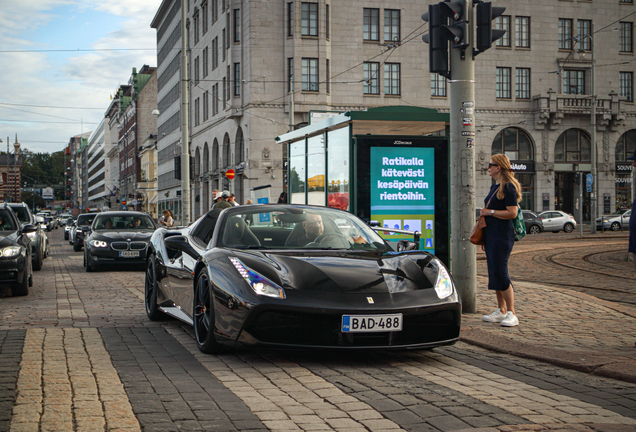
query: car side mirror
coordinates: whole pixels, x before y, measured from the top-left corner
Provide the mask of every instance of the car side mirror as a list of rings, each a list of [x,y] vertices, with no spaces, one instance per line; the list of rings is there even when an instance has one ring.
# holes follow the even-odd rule
[[[417,250],[417,243],[407,240],[399,240],[398,243],[398,252],[414,250]]]
[[[200,255],[189,243],[186,237],[181,235],[177,235],[175,236],[171,236],[165,239],[165,246],[168,248],[184,252],[193,258],[198,259]]]
[[[38,228],[37,227],[37,226],[31,224],[27,224],[22,228],[21,232],[25,234],[36,232]]]
[[[87,233],[91,231],[91,230],[90,226],[85,226],[81,227],[81,230],[85,233]]]

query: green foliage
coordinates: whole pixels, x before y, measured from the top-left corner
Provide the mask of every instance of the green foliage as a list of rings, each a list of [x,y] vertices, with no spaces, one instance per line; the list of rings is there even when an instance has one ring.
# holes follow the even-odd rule
[[[46,203],[39,194],[27,191],[23,191],[21,194],[21,200],[29,206],[34,213],[37,207],[44,208],[46,207]]]
[[[34,153],[26,149],[20,151],[27,156],[23,166],[22,172],[23,176],[22,180],[29,185],[46,185],[52,187],[56,187],[55,192],[55,198],[59,200],[64,199],[64,189],[59,187],[64,180],[64,150],[52,153]]]

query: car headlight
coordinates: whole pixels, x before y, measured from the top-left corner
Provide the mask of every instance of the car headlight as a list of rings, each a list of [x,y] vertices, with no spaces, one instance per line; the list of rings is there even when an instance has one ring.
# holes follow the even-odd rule
[[[108,246],[108,245],[105,241],[97,240],[92,240],[88,243],[92,246],[98,248],[104,248]]]
[[[30,232],[26,234],[28,235],[27,236],[31,238],[35,238],[37,234],[36,232]]]
[[[18,246],[11,246],[0,249],[0,254],[1,256],[6,258],[10,258],[18,256],[21,252],[22,247]]]
[[[77,231],[76,229],[76,234],[82,234],[83,232],[83,231],[78,229]]]
[[[437,294],[440,299],[446,298],[452,295],[454,290],[452,281],[448,272],[444,266],[440,263],[438,267],[438,274],[436,282],[434,287]]]
[[[284,299],[286,298],[285,291],[280,286],[254,271],[245,267],[239,259],[230,256],[230,260],[241,275],[247,282],[256,294],[271,297]]]

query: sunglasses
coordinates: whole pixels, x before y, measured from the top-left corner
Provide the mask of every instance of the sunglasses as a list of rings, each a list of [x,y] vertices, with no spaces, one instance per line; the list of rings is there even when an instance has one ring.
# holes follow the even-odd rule
[[[489,163],[488,167],[490,168],[491,167],[499,167],[499,165],[494,163]]]

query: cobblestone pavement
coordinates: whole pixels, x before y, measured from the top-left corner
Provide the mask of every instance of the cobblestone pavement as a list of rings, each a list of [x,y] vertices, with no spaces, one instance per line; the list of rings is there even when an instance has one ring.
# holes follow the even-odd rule
[[[0,431],[329,431],[446,431],[477,430],[483,432],[527,430],[600,431],[636,431],[636,384],[629,383],[629,365],[634,361],[636,318],[632,305],[603,300],[572,290],[578,282],[597,294],[604,289],[602,272],[621,272],[628,265],[611,257],[619,256],[627,239],[616,235],[600,240],[544,234],[516,246],[511,271],[513,279],[535,278],[540,283],[516,282],[517,309],[522,325],[509,329],[481,322],[481,314],[491,312],[495,297],[485,289],[485,277],[479,277],[478,314],[463,315],[463,338],[468,342],[429,351],[388,352],[372,351],[361,352],[237,350],[216,357],[198,352],[189,328],[178,321],[150,322],[143,309],[143,271],[84,273],[81,253],[76,253],[63,241],[61,232],[52,232],[53,254],[36,275],[29,297],[12,298],[0,287]],[[633,287],[618,277],[612,288],[629,292]],[[553,253],[561,251],[557,259],[543,260],[542,253]],[[572,250],[584,249],[585,261]]]

